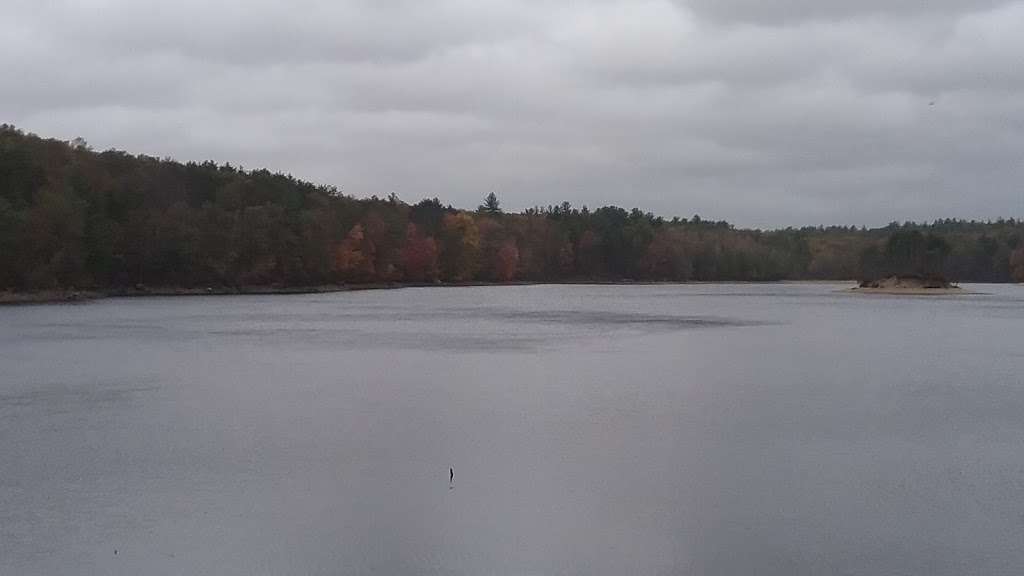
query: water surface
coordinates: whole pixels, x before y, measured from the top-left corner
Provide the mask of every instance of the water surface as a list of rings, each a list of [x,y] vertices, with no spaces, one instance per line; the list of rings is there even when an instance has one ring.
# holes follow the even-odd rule
[[[115,299],[83,304],[0,308],[0,574],[466,574],[1018,574],[1024,560],[1024,291],[1017,286],[974,286],[982,295],[928,298],[849,295],[828,284],[772,285],[570,286],[428,288],[321,295]]]

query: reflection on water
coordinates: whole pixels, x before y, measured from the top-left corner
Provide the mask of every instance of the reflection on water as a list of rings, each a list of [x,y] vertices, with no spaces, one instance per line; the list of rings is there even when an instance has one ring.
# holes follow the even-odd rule
[[[944,299],[850,296],[825,283],[774,285],[588,286],[433,288],[302,296],[154,298],[0,309],[0,574],[626,574],[1016,574],[1024,559],[1024,388],[1019,328],[1024,317],[1024,291],[1014,286],[984,286],[986,294]],[[449,489],[449,465],[458,471],[454,489]]]

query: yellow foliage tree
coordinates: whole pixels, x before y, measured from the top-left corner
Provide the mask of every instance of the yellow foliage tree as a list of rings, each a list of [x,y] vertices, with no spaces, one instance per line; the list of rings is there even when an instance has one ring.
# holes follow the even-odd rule
[[[453,281],[467,281],[474,278],[479,267],[480,237],[479,229],[474,219],[469,213],[446,214],[442,224],[442,252],[441,257],[442,269],[445,279]]]

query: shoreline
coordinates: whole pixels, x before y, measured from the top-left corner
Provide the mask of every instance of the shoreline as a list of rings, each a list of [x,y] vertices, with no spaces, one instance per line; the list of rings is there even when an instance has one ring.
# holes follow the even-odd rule
[[[373,284],[331,285],[292,287],[256,286],[245,287],[191,288],[170,287],[120,288],[93,290],[50,290],[30,292],[0,292],[0,305],[20,305],[66,303],[81,303],[112,298],[180,297],[199,296],[279,295],[320,294],[353,291],[391,289],[428,286],[435,286],[435,284],[415,283],[387,284],[377,283]]]
[[[667,281],[593,280],[565,280],[552,282],[536,281],[485,282],[411,282],[350,284],[286,287],[265,286],[188,288],[170,287],[119,288],[80,290],[47,290],[24,292],[0,291],[0,306],[31,305],[35,304],[82,303],[112,298],[265,295],[327,294],[341,292],[432,287],[442,288],[459,287],[488,287],[556,285],[695,285],[718,284],[841,284],[853,281],[813,280],[738,281],[689,281],[683,282]]]
[[[530,281],[497,282],[407,283],[402,282],[386,283],[350,284],[291,287],[262,286],[202,288],[159,287],[76,290],[47,290],[28,292],[0,291],[0,306],[11,306],[41,304],[76,304],[112,298],[267,295],[328,294],[342,292],[432,287],[440,288],[563,285],[633,285],[637,286],[652,285],[765,284],[848,284],[854,280],[783,280],[771,281],[689,281],[685,282],[663,281],[596,280],[566,280],[554,282]],[[959,287],[947,288],[863,288],[855,286],[837,290],[841,293],[876,295],[939,296],[979,294]]]

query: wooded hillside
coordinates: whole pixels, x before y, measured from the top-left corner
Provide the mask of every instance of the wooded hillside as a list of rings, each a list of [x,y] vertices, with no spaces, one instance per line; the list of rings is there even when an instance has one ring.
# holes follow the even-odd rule
[[[766,231],[735,228],[724,221],[707,221],[699,217],[666,219],[640,210],[610,206],[592,209],[561,204],[514,213],[502,212],[499,199],[490,194],[476,211],[458,210],[431,198],[410,205],[396,197],[355,199],[330,186],[314,184],[264,170],[244,170],[226,165],[165,160],[113,150],[95,153],[81,140],[69,142],[36,137],[6,125],[0,127],[0,291],[137,286],[308,286],[340,283],[461,281],[704,280],[854,279],[874,271],[894,232],[920,231],[928,255],[941,248],[941,261],[927,260],[952,280],[998,282],[1024,279],[1024,225],[1013,219],[987,223],[943,220],[928,224],[893,224],[885,228],[819,227]]]

